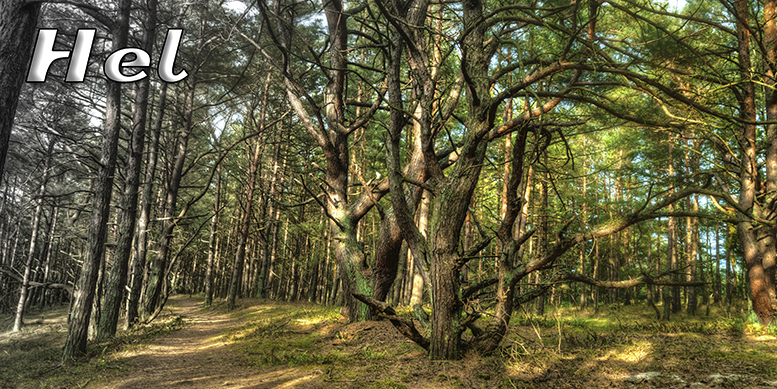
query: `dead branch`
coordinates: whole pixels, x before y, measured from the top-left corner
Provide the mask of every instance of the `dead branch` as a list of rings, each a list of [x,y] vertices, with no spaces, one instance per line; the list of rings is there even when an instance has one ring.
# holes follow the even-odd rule
[[[31,288],[60,289],[66,291],[72,298],[73,292],[73,286],[65,284],[55,283],[43,283],[32,281],[28,281],[28,287]],[[23,278],[18,274],[11,269],[4,267],[0,267],[0,271],[8,275],[14,279],[18,282],[23,284]]]
[[[67,318],[63,318],[49,319],[39,318],[41,319],[29,320],[24,320],[23,323],[25,326],[30,325],[43,325],[58,324],[62,324],[67,323]]]

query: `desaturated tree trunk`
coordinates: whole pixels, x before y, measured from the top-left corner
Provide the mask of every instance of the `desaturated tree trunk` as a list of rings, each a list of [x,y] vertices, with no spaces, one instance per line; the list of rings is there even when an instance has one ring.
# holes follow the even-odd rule
[[[10,269],[12,269],[15,263],[16,253],[18,247],[19,239],[21,234],[20,230],[21,224],[21,219],[16,221],[16,226],[12,235],[13,237],[13,244],[9,244],[8,251],[8,256],[5,260],[4,266]],[[10,235],[8,241],[10,242],[11,238]],[[3,272],[2,275],[6,275]]]
[[[167,97],[168,83],[163,83],[158,100],[151,141],[149,145],[145,176],[143,186],[140,214],[137,222],[136,253],[132,268],[129,293],[127,301],[127,311],[124,325],[127,329],[138,320],[140,300],[144,283],[148,242],[148,232],[151,215],[153,182],[155,178],[158,159],[158,149]]]
[[[109,338],[116,334],[122,302],[125,295],[125,289],[137,217],[137,207],[143,151],[145,141],[146,123],[150,85],[150,78],[147,77],[137,83],[133,111],[133,115],[125,174],[124,191],[120,200],[119,209],[121,210],[118,237],[113,264],[106,288],[103,306],[96,336],[98,340]],[[147,27],[143,39],[143,49],[147,52],[151,52],[154,46],[157,0],[150,0],[147,4],[148,8],[145,23]]]
[[[20,331],[23,323],[23,316],[29,290],[29,286],[32,269],[38,238],[38,232],[43,210],[43,197],[45,194],[49,176],[53,151],[54,146],[56,142],[56,138],[50,138],[46,152],[43,175],[38,194],[38,198],[35,212],[32,223],[32,227],[30,239],[30,244],[25,264],[23,279],[16,311],[13,328],[14,333]]]
[[[40,12],[41,3],[31,3],[24,0],[5,0],[0,3],[0,91],[4,91],[0,97],[0,183],[2,183],[5,162],[9,144],[15,114],[19,97],[27,72],[35,40],[35,31]]]
[[[51,219],[47,236],[48,243],[47,244],[45,261],[41,283],[49,283],[52,266],[52,262],[56,263],[57,254],[53,253],[54,247],[54,235],[59,212],[59,207],[53,205],[51,212]],[[46,303],[46,293],[44,288],[40,293],[40,297],[38,303],[39,308],[43,309]],[[3,285],[0,281],[0,287]]]
[[[117,153],[121,114],[121,83],[107,81],[106,96],[106,117],[100,161],[92,206],[92,211],[85,255],[72,306],[67,338],[64,346],[63,360],[67,360],[86,354],[88,330],[98,273],[104,254]],[[113,51],[127,47],[131,0],[119,0],[118,12],[111,27]]]

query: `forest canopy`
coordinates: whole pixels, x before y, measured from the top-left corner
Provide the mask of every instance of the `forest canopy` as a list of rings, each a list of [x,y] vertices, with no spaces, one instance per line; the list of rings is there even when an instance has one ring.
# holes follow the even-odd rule
[[[470,351],[488,354],[498,348],[519,308],[543,314],[546,304],[586,307],[643,302],[653,308],[657,320],[669,321],[681,312],[700,316],[699,306],[747,299],[760,325],[774,326],[777,207],[777,0],[691,0],[678,9],[660,1],[627,0],[533,1],[259,1],[9,0],[0,5],[0,89],[10,91],[0,104],[0,310],[16,315],[14,330],[21,328],[25,309],[67,300],[72,305],[63,360],[84,355],[88,340],[114,337],[118,327],[154,320],[172,293],[203,293],[207,306],[222,298],[230,310],[242,296],[340,305],[349,321],[385,318],[436,359],[455,359]],[[72,53],[71,58],[52,59],[45,82],[26,83],[39,31],[57,29],[51,51]],[[95,31],[88,56],[75,53],[83,30]],[[85,71],[83,82],[66,82],[77,58]],[[396,306],[413,306],[416,318],[398,315]],[[170,31],[181,40],[170,44]]]

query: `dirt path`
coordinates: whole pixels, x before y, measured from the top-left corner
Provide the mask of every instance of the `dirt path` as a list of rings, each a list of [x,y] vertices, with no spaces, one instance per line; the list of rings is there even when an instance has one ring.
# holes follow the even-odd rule
[[[189,323],[182,329],[165,336],[154,339],[151,344],[135,352],[116,355],[132,367],[131,373],[118,381],[99,383],[100,388],[168,388],[172,387],[187,388],[276,388],[295,387],[299,384],[316,378],[321,372],[302,371],[294,368],[285,368],[261,371],[248,365],[224,343],[222,335],[224,330],[242,325],[241,321],[228,315],[201,311],[202,303],[182,296],[178,296],[170,300],[173,314],[183,316]]]

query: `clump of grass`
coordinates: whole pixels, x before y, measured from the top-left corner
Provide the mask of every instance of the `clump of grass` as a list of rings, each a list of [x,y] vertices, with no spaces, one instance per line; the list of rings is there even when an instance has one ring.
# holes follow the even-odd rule
[[[369,346],[365,346],[361,351],[364,357],[369,360],[374,361],[388,358],[388,352],[384,350],[375,350]]]

